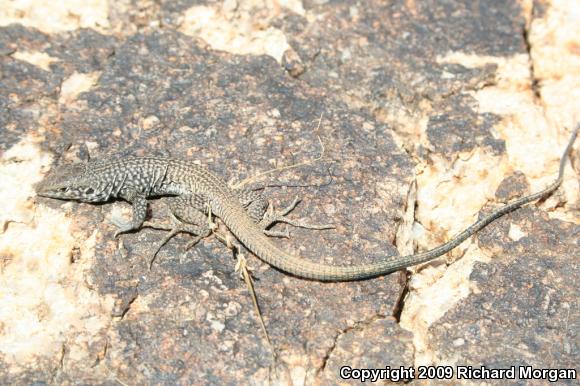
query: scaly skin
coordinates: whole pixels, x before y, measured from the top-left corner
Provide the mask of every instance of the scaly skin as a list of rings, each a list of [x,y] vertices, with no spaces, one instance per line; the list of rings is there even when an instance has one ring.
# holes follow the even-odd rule
[[[123,228],[120,232],[139,229],[145,219],[147,198],[158,196],[178,196],[185,199],[181,205],[192,205],[195,196],[201,196],[211,209],[212,213],[218,216],[243,245],[267,263],[285,272],[303,278],[324,281],[344,281],[361,280],[387,274],[403,268],[430,261],[448,252],[496,219],[528,203],[546,196],[555,191],[562,183],[566,159],[580,128],[580,123],[575,129],[561,159],[558,178],[544,190],[516,200],[500,208],[472,225],[449,241],[429,251],[407,256],[391,257],[376,263],[352,266],[335,266],[313,263],[291,255],[274,245],[247,213],[234,193],[223,180],[200,166],[184,160],[154,157],[139,157],[99,161],[69,165],[59,168],[37,187],[37,195],[61,199],[88,202],[103,202],[116,198],[122,198],[133,203],[133,220],[130,226]],[[204,211],[208,208],[196,208]]]

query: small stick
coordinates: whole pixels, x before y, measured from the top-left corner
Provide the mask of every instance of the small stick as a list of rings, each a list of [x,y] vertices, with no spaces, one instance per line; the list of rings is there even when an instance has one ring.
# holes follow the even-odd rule
[[[274,168],[260,173],[254,176],[247,178],[236,184],[232,186],[231,185],[232,189],[239,189],[248,184],[257,180],[265,175],[270,174],[274,172],[288,170],[315,163],[323,159],[325,151],[325,147],[319,135],[317,137],[321,147],[321,152],[319,156],[313,159],[290,165],[287,166]],[[321,113],[316,130],[318,130],[320,126],[323,115],[323,113]]]
[[[247,267],[246,260],[242,253],[240,251],[240,247],[233,239],[230,235],[217,227],[216,227],[214,222],[213,233],[217,239],[225,245],[231,250],[232,250],[237,259],[235,267],[235,271],[240,273],[246,284],[251,296],[255,312],[258,318],[261,328],[270,347],[275,362],[277,359],[277,353],[273,345],[266,327],[259,305],[255,291],[253,281]]]

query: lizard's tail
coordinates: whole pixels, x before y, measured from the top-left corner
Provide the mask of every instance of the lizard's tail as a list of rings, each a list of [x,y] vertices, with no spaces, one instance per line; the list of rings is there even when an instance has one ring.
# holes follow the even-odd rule
[[[552,193],[561,185],[568,156],[580,128],[579,122],[572,134],[560,161],[558,178],[550,185],[541,191],[518,199],[502,207],[476,222],[465,230],[454,237],[449,241],[429,251],[411,255],[391,258],[375,263],[347,267],[343,266],[333,266],[315,263],[290,255],[274,245],[258,226],[250,219],[241,206],[235,207],[231,205],[220,216],[227,226],[246,247],[267,263],[287,273],[303,278],[324,281],[350,281],[366,279],[387,274],[407,267],[432,260],[452,250],[468,238],[495,220],[528,203],[544,197]]]

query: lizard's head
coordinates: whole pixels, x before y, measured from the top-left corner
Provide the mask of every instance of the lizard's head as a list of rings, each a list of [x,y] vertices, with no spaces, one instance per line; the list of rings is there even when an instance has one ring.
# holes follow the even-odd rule
[[[36,193],[40,196],[66,200],[74,200],[86,202],[95,202],[104,201],[106,197],[105,189],[101,188],[98,178],[89,172],[86,163],[77,163],[75,164],[65,164],[58,167],[54,170],[41,182],[35,185]]]

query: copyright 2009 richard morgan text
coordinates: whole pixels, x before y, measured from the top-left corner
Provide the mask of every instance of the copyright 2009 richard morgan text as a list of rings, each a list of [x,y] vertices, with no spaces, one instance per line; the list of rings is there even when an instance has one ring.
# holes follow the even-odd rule
[[[506,368],[490,368],[483,366],[438,366],[400,367],[392,368],[388,366],[379,369],[355,368],[348,366],[344,366],[340,368],[340,378],[347,380],[357,380],[361,382],[374,382],[388,380],[395,382],[418,379],[433,380],[449,380],[454,379],[477,380],[544,380],[550,382],[557,382],[563,380],[574,380],[578,377],[576,369],[562,368],[535,368],[531,366],[513,366]]]

